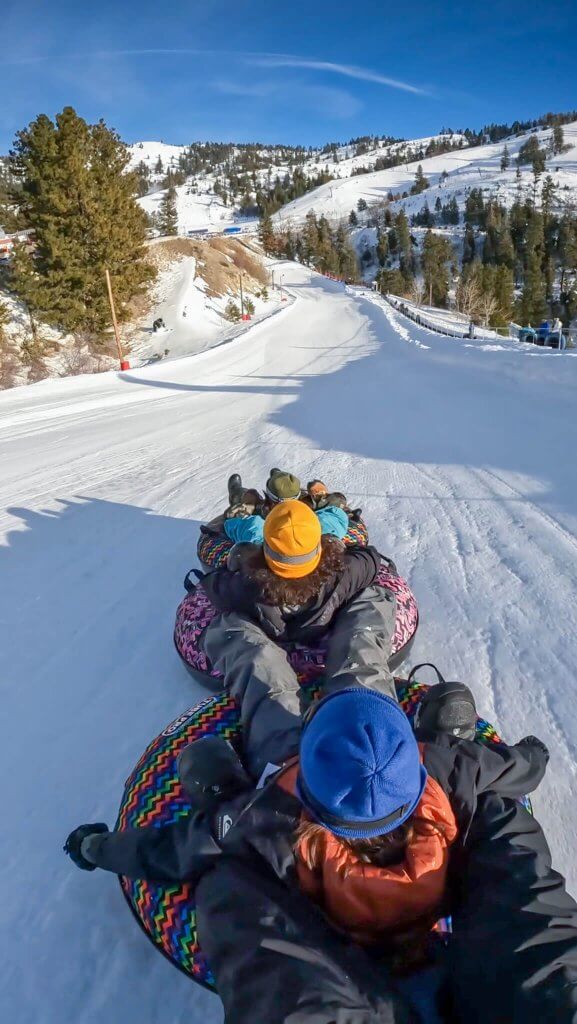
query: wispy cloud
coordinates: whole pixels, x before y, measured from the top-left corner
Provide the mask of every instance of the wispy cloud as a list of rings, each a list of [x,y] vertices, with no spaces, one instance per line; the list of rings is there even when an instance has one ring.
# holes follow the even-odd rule
[[[57,60],[65,60],[107,59],[116,57],[141,58],[171,56],[237,59],[252,66],[271,68],[289,68],[327,72],[358,80],[370,82],[417,95],[430,96],[430,90],[359,66],[306,58],[290,54],[274,53],[246,52],[192,48],[150,48],[84,51],[75,51],[65,54],[11,55],[7,53],[2,59],[3,65],[31,65]]]
[[[248,62],[254,66],[274,68],[284,67],[315,70],[328,72],[351,78],[375,83],[396,89],[419,95],[430,95],[428,90],[403,81],[386,76],[374,71],[353,65],[348,65],[319,60],[313,60],[292,55],[274,54],[269,54],[262,56],[251,57]]]

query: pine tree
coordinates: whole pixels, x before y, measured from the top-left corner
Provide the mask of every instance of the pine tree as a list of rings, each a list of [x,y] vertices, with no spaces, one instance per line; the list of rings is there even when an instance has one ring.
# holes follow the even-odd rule
[[[566,212],[559,226],[558,245],[558,249],[561,272],[561,280],[560,287],[562,294],[565,290],[565,283],[567,274],[573,272],[577,266],[577,219]]]
[[[476,253],[476,242],[474,229],[471,224],[467,224],[465,230],[462,261],[463,266],[471,263],[474,261]]]
[[[0,389],[5,389],[14,386],[19,365],[17,354],[15,346],[9,337],[5,329],[10,321],[10,316],[8,308],[4,303],[0,302]]]
[[[430,184],[423,171],[421,163],[419,164],[417,170],[414,184],[411,189],[411,194],[414,195],[419,194],[427,189]]]
[[[452,246],[448,240],[442,236],[428,230],[423,243],[422,256],[422,267],[426,290],[427,300],[432,300],[432,304],[438,306],[445,306],[447,301],[449,288],[449,279],[447,265],[454,255]]]
[[[406,215],[402,209],[396,216],[394,222],[397,247],[399,254],[401,270],[406,276],[414,274],[414,265],[413,246],[409,226]]]
[[[523,288],[519,305],[520,316],[525,323],[536,323],[546,314],[546,283],[543,271],[544,242],[543,229],[543,219],[540,213],[532,211],[527,230]]]
[[[515,257],[511,233],[506,216],[497,229],[494,241],[495,253],[495,263],[499,266],[504,266],[511,270],[513,269],[515,261]]]
[[[339,272],[346,280],[356,280],[358,276],[358,268],[356,256],[347,236],[345,229],[342,225],[337,230],[335,237],[335,247],[338,253],[339,259]]]
[[[512,317],[514,294],[514,282],[512,269],[505,265],[499,265],[494,268],[494,294],[497,302],[496,321],[495,326],[505,327]]]
[[[358,224],[358,218],[356,213],[354,209],[351,209],[349,216],[349,223],[352,227],[356,227]]]
[[[358,201],[357,206],[357,210],[360,212],[366,211],[368,209],[368,205],[366,200],[365,199],[361,197]]]
[[[11,275],[13,289],[37,318],[67,330],[101,331],[108,326],[110,318],[104,270],[110,270],[120,321],[128,315],[127,304],[151,280],[153,273],[145,258],[146,217],[136,202],[137,179],[134,173],[126,173],[130,155],[116,133],[103,124],[89,125],[68,106],[57,116],[55,124],[45,115],[41,115],[24,130],[18,133],[11,157],[11,167],[22,188],[20,206],[27,225],[33,230],[36,244],[35,255],[31,257],[20,247],[12,260]]]
[[[389,241],[387,232],[379,229],[377,236],[377,257],[380,267],[384,267],[387,259],[389,248]]]
[[[178,234],[178,223],[177,208],[176,204],[177,198],[176,188],[171,184],[166,190],[163,196],[159,207],[158,216],[158,226],[161,235],[168,235],[172,236]]]
[[[540,148],[538,140],[533,134],[530,137],[520,148],[517,159],[518,166],[525,164],[531,164],[533,171],[537,174],[544,172],[546,164],[546,152]]]
[[[561,124],[554,124],[551,142],[551,151],[553,155],[561,154],[566,151],[563,128]]]
[[[500,164],[500,168],[502,172],[506,171],[510,165],[510,157],[508,148],[506,144],[505,144],[501,158]]]
[[[409,297],[410,289],[404,276],[399,269],[382,269],[377,276],[378,287],[381,294],[391,294],[403,297]]]
[[[274,229],[270,216],[263,216],[259,225],[259,238],[266,254],[275,254],[275,243],[276,241]]]

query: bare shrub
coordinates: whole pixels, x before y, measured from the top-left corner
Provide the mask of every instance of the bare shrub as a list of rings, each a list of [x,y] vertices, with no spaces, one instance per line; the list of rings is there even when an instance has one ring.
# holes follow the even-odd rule
[[[457,310],[471,319],[479,316],[482,311],[482,301],[483,297],[479,282],[476,278],[472,276],[466,279],[461,278],[458,283],[455,297]]]
[[[411,286],[410,295],[411,300],[418,306],[422,305],[426,294],[426,287],[424,281],[415,278]]]

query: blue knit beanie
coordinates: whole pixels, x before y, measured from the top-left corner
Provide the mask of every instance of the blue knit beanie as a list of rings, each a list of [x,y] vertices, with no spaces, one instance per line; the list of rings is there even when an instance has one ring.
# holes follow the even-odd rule
[[[297,793],[304,806],[314,819],[336,835],[346,838],[368,838],[388,833],[406,821],[415,811],[425,788],[427,773],[421,763],[417,743],[406,715],[393,699],[378,692],[364,688],[348,688],[329,695],[317,705],[302,732]]]

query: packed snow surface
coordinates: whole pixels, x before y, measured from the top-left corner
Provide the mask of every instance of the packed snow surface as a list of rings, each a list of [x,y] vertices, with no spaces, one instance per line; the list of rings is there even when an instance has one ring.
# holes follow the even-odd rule
[[[0,979],[4,1019],[22,1024],[178,1024],[222,1021],[220,1001],[176,972],[141,935],[111,874],[78,872],[61,851],[67,832],[82,821],[115,821],[124,781],[150,739],[201,696],[172,648],[172,626],[185,572],[194,564],[199,524],[223,508],[228,474],[237,469],[248,484],[262,484],[273,464],[296,470],[304,481],[319,476],[363,508],[373,541],[407,575],[418,599],[422,619],[411,662],[433,660],[447,676],[471,684],[480,710],[512,741],[535,732],[551,747],[551,766],[533,805],[551,840],[555,863],[577,893],[577,704],[574,693],[577,656],[577,464],[572,452],[577,364],[575,356],[523,347],[519,342],[471,342],[438,336],[413,324],[377,297],[330,282],[295,264],[283,266],[295,303],[222,348],[130,372],[50,381],[1,394],[0,638],[3,720],[2,938]]]

